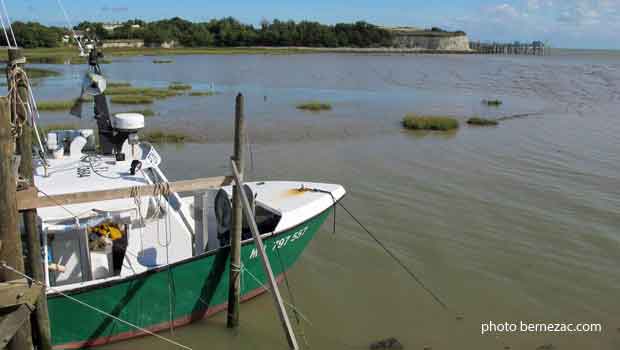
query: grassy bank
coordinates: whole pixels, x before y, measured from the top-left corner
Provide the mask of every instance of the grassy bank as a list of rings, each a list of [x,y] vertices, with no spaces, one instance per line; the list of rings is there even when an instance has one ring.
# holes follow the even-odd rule
[[[171,49],[157,48],[109,48],[104,50],[107,57],[149,56],[191,55],[223,55],[246,54],[286,54],[308,52],[312,52],[307,49],[299,48],[231,48],[207,47],[205,48],[175,48]],[[48,48],[24,49],[23,52],[30,63],[62,64],[66,62],[86,64],[85,58],[79,56],[78,48],[68,47],[61,48]],[[7,52],[0,52],[0,60],[7,60]],[[160,61],[168,61],[166,60],[157,60]]]
[[[502,105],[503,103],[501,100],[497,99],[493,100],[482,100],[482,103],[488,106],[494,107],[498,107]]]
[[[364,48],[342,47],[329,48],[323,47],[203,47],[201,48],[175,48],[171,49],[157,48],[109,48],[104,50],[106,57],[152,56],[191,55],[277,55],[323,53],[329,52],[348,53],[426,53],[433,54],[474,53],[470,51],[465,52],[442,50],[404,49],[394,48]],[[22,50],[30,63],[62,64],[68,62],[75,64],[85,64],[85,59],[79,56],[79,52],[76,48],[68,47],[60,48],[46,48],[28,49]],[[7,56],[6,52],[0,52],[0,60],[7,60]],[[103,60],[104,64],[112,62],[107,60]]]
[[[405,116],[402,121],[403,127],[413,130],[424,130],[445,131],[454,130],[459,128],[459,123],[457,119],[449,117],[441,116],[423,116],[411,113]]]
[[[137,95],[115,95],[111,97],[110,102],[113,104],[150,104],[154,103],[154,98],[149,96]]]
[[[178,91],[187,91],[192,89],[192,86],[190,85],[179,82],[172,82],[168,87],[169,90]]]
[[[26,67],[26,71],[29,78],[32,79],[38,79],[42,78],[58,76],[62,75],[61,73],[56,71],[47,69],[30,67]],[[4,75],[6,75],[6,68],[3,69]]]
[[[140,137],[143,140],[154,143],[183,143],[191,141],[190,137],[184,133],[178,132],[174,132],[158,130],[148,130],[141,134]]]
[[[332,108],[331,104],[319,101],[307,101],[309,102],[304,102],[297,105],[296,107],[297,109],[310,111],[317,112],[322,111],[331,110]]]
[[[71,109],[75,102],[75,100],[59,100],[55,101],[37,101],[37,107],[39,111],[67,111]]]
[[[189,93],[190,96],[212,96],[217,94],[216,92],[210,91],[194,91]]]
[[[499,124],[497,120],[485,118],[477,117],[472,117],[467,120],[467,124],[469,125],[480,126],[495,126]]]

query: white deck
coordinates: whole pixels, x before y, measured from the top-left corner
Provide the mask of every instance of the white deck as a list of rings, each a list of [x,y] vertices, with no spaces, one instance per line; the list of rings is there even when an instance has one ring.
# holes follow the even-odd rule
[[[281,219],[275,231],[280,232],[291,228],[319,214],[330,207],[334,205],[334,200],[338,201],[345,195],[346,191],[341,185],[308,182],[280,181],[270,181],[266,182],[251,182],[247,183],[255,194],[257,203],[281,215]],[[331,192],[332,196],[326,193],[303,191],[298,191],[302,186],[307,189],[319,189],[325,191]],[[232,185],[224,188],[232,198]]]
[[[38,209],[38,214],[43,223],[44,236],[53,233],[56,241],[43,243],[53,246],[52,262],[65,266],[68,272],[58,273],[56,281],[62,283],[55,289],[68,290],[82,286],[100,283],[107,280],[121,278],[191,257],[194,253],[193,243],[194,239],[193,197],[180,199],[176,193],[170,197],[170,203],[164,199],[162,204],[166,213],[164,217],[147,217],[156,206],[154,197],[142,197],[139,201],[142,211],[138,212],[135,198],[118,199]],[[125,161],[116,161],[110,156],[102,156],[91,162],[77,158],[49,159],[48,176],[44,176],[44,168],[40,165],[36,167],[34,179],[37,187],[47,195],[52,195],[142,186],[153,182],[153,173],[147,175],[144,169],[130,176],[131,157]],[[276,233],[290,229],[310,219],[326,210],[345,195],[345,189],[339,185],[297,181],[247,182],[255,194],[257,204],[279,215],[280,219],[275,229]],[[75,238],[84,233],[89,220],[99,221],[108,219],[125,220],[128,224],[128,245],[120,275],[105,277],[84,282],[80,265],[79,244]],[[211,202],[208,209],[208,236],[213,237],[216,227],[212,200],[216,191],[211,190],[209,196]],[[108,262],[100,253],[90,252],[93,272],[97,263],[99,269]],[[326,191],[332,194],[318,192],[298,191],[301,187]],[[154,166],[152,171],[165,180],[158,167]],[[232,198],[232,186],[227,186],[223,188]],[[76,226],[75,215],[79,218],[80,227]],[[144,226],[138,225],[145,217]],[[89,175],[79,177],[79,173]]]

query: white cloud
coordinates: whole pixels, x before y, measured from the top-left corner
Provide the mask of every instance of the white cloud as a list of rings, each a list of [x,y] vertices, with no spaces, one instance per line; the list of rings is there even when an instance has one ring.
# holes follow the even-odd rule
[[[526,7],[529,12],[539,10],[543,8],[549,7],[553,5],[553,1],[551,0],[527,0]]]
[[[499,17],[500,19],[511,18],[513,19],[521,16],[521,13],[508,3],[504,3],[498,5],[485,8],[484,11],[487,15]]]

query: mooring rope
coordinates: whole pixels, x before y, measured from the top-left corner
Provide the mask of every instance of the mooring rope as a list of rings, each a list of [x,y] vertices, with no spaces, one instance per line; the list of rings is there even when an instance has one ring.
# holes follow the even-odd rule
[[[288,279],[288,275],[284,266],[280,253],[280,249],[276,249],[276,251],[280,265],[281,270],[284,277],[286,287],[291,300],[291,305],[296,305],[293,293]],[[306,346],[311,347],[305,333],[305,330],[301,322],[298,312],[297,312],[296,307],[293,311],[297,324],[300,329],[300,334],[303,339]]]
[[[338,203],[335,198],[332,192],[330,191],[325,190],[317,188],[307,188],[302,184],[300,188],[297,189],[297,191],[302,192],[309,192],[324,193],[330,195],[331,198],[333,202],[332,206],[334,210],[333,215],[333,232],[335,235],[336,231],[336,204]]]
[[[155,337],[168,343],[187,350],[193,350],[193,349],[173,340],[160,335],[127,321],[89,304],[64,293],[63,292],[52,287],[48,287],[43,283],[33,278],[10,266],[5,261],[0,261],[0,267],[1,267],[19,275],[28,280],[64,297],[83,306],[92,310],[138,330],[144,333]]]
[[[408,273],[428,294],[432,296],[435,301],[445,309],[448,309],[447,305],[439,298],[437,294],[433,292],[430,288],[426,286],[423,282],[410,268],[405,265],[403,261],[399,258],[380,240],[356,217],[340,202],[338,203],[351,217],[386,253]]]

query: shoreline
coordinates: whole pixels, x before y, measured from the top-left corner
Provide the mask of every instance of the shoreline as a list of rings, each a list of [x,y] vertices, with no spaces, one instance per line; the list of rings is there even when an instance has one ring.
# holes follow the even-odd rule
[[[340,53],[361,54],[474,54],[478,52],[471,50],[434,50],[415,48],[396,48],[388,47],[366,48],[342,47],[278,47],[253,46],[249,47],[229,47],[165,48],[110,48],[103,50],[107,57],[158,56],[189,55],[249,55],[270,54],[274,55],[299,54]],[[86,60],[79,56],[78,48],[70,47],[61,48],[47,48],[23,49],[24,55],[33,63],[65,63],[72,60]],[[3,49],[0,53],[0,60],[7,60],[7,52]]]

